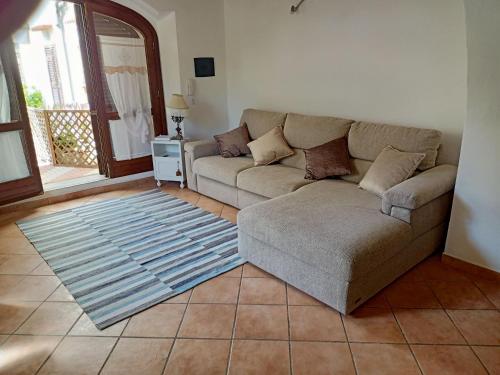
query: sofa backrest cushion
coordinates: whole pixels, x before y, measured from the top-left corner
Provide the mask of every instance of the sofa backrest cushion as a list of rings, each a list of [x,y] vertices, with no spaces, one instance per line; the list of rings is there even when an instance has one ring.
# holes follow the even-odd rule
[[[374,161],[380,153],[386,146],[390,145],[401,151],[417,153],[425,153],[425,157],[419,166],[418,170],[425,170],[435,166],[439,148],[441,141],[441,132],[436,130],[379,124],[364,122],[354,122],[350,128],[348,138],[348,144],[351,157],[370,161]]]
[[[351,165],[351,169],[352,173],[349,175],[341,176],[340,178],[346,181],[354,183],[359,184],[373,163],[372,161],[368,161],[360,159],[350,159]]]
[[[297,148],[293,148],[294,153],[293,155],[288,157],[281,160],[280,163],[286,166],[305,170],[306,166],[306,162],[305,155],[303,149]]]
[[[318,146],[333,140],[344,137],[348,134],[349,127],[355,121],[341,118],[322,116],[313,116],[289,113],[285,121],[284,132],[285,137],[290,146],[294,148],[306,149]]]
[[[321,145],[330,141],[336,139],[346,136],[348,133],[350,125],[354,122],[353,120],[324,116],[314,116],[289,113],[286,118],[284,129],[284,134],[287,141],[294,150],[296,154],[282,160],[281,163],[288,166],[303,169],[305,170],[305,156],[303,150]]]
[[[282,126],[284,125],[287,114],[285,113],[266,111],[254,109],[245,109],[242,114],[240,122],[240,126],[246,123],[251,139],[255,140],[277,126]]]

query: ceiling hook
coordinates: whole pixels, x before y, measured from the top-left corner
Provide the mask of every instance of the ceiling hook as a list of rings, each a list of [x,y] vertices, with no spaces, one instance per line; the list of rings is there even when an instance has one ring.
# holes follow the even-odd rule
[[[302,4],[305,0],[300,0],[298,4],[294,6],[293,4],[291,7],[291,12],[292,14],[297,12]]]

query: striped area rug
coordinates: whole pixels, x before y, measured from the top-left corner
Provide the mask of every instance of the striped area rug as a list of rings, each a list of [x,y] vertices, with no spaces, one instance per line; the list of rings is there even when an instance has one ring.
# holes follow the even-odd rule
[[[20,221],[17,224],[97,327],[103,329],[123,319],[181,293],[200,283],[245,263],[237,254],[237,228],[234,224],[159,190],[153,190],[138,195],[91,204],[33,219]]]

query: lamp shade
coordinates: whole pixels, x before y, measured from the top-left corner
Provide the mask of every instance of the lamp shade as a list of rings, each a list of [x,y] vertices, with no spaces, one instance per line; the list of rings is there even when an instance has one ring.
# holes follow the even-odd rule
[[[172,109],[185,110],[189,109],[188,105],[187,104],[184,99],[183,95],[177,94],[173,94],[170,98],[167,103],[167,107]]]

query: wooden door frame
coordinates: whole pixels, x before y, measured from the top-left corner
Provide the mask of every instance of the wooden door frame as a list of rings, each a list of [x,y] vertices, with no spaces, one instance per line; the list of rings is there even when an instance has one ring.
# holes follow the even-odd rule
[[[86,26],[85,11],[82,3],[78,1],[66,0],[75,3],[75,15],[78,32],[85,81],[90,89],[89,91],[87,88],[87,98],[89,105],[92,129],[96,148],[99,172],[102,175],[107,175],[106,170],[107,161],[106,154],[103,150],[102,136],[98,122],[97,111],[98,104],[99,102],[93,89],[101,82],[95,80],[90,68],[91,64],[90,60],[89,51],[87,47],[88,34],[88,30]]]
[[[147,19],[133,10],[109,0],[67,0],[81,5],[80,10],[80,24],[84,40],[82,45],[85,49],[81,56],[85,56],[84,62],[91,88],[88,93],[93,115],[96,116],[96,128],[100,145],[101,160],[106,176],[112,178],[153,170],[152,156],[148,156],[124,161],[118,161],[114,160],[108,120],[117,115],[106,111],[105,99],[99,55],[99,47],[93,20],[93,12],[99,13],[113,17],[125,22],[137,28],[142,34],[144,38],[152,113],[155,135],[167,134],[167,120],[165,106],[163,84],[157,34],[155,29]]]
[[[22,178],[17,180],[0,183],[0,205],[5,204],[35,196],[44,193],[33,140],[31,132],[29,119],[25,100],[23,94],[23,89],[17,60],[15,52],[14,44],[11,38],[7,38],[2,42],[0,42],[0,53],[5,72],[6,71],[13,76],[11,81],[16,92],[16,98],[19,115],[19,119],[15,121],[0,124],[0,133],[11,131],[21,131],[22,135],[23,150],[30,174],[28,177]],[[11,93],[9,93],[9,99],[12,100]]]

